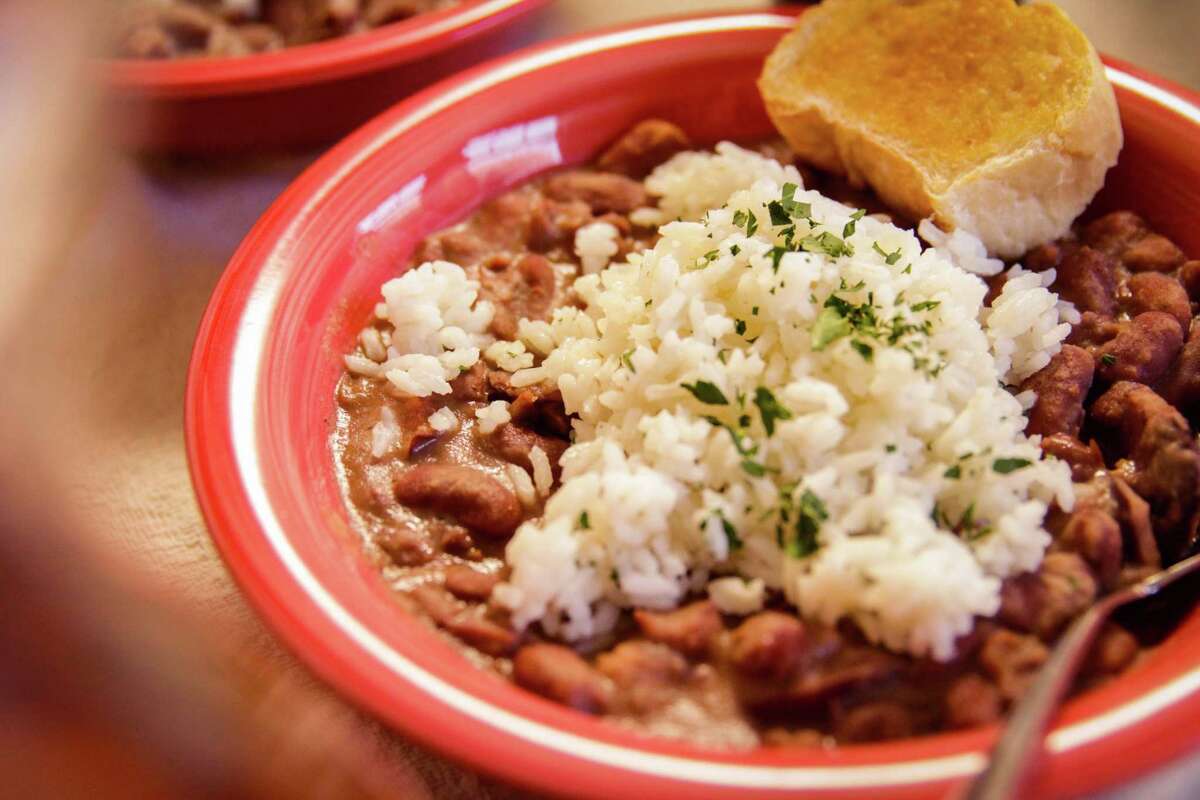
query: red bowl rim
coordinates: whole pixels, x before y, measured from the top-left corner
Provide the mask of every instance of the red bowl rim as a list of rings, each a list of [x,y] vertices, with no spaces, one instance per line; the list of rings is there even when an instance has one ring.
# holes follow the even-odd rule
[[[104,74],[110,87],[118,91],[168,97],[199,97],[269,91],[343,78],[415,61],[492,30],[508,21],[545,5],[550,0],[467,0],[455,6],[351,36],[244,57],[228,58],[201,58],[164,61],[129,59],[110,59],[104,62]]]
[[[639,796],[774,796],[799,790],[820,791],[822,797],[916,797],[961,782],[982,768],[996,728],[827,751],[796,747],[725,756],[682,745],[654,742],[606,730],[605,742],[592,737],[602,725],[586,718],[571,726],[582,734],[513,713],[453,687],[374,636],[330,596],[292,550],[259,484],[244,480],[244,470],[257,464],[252,403],[261,352],[286,268],[271,253],[298,214],[386,142],[419,123],[427,111],[449,100],[482,92],[519,74],[634,44],[706,34],[786,28],[795,20],[784,11],[689,16],[635,24],[553,41],[474,68],[407,99],[352,134],[306,170],[266,212],[236,252],[212,296],[198,332],[189,370],[185,404],[185,437],[193,485],[212,536],[240,587],[276,631],[312,669],[346,696],[426,746],[507,781],[556,793],[599,798],[633,790]],[[1057,794],[1097,789],[1096,769],[1111,777],[1117,763],[1124,780],[1180,756],[1200,741],[1193,722],[1200,711],[1200,655],[1142,691],[1097,691],[1083,701],[1102,693],[1110,705],[1088,717],[1070,713],[1049,735],[1046,780]],[[1200,130],[1200,94],[1107,57],[1109,79]],[[1135,763],[1128,757],[1134,745],[1145,748]],[[919,758],[902,755],[919,748]]]

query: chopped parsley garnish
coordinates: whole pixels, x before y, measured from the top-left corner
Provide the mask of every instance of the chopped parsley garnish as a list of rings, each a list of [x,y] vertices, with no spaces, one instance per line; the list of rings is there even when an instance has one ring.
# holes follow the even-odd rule
[[[754,214],[745,210],[739,210],[734,213],[733,224],[737,227],[744,228],[747,236],[752,236],[758,231],[758,220]]]
[[[787,420],[792,418],[792,413],[780,403],[769,389],[760,386],[755,390],[754,403],[759,410],[764,428],[769,436],[774,435],[776,420]]]
[[[858,209],[852,214],[850,219],[845,225],[843,229],[842,238],[847,239],[855,233],[856,227],[856,222],[864,217],[866,213],[865,209]]]
[[[797,558],[804,558],[814,554],[819,547],[817,537],[821,523],[828,519],[828,513],[824,504],[819,497],[809,490],[805,490],[800,499],[794,537],[788,544],[787,551],[790,556]]]
[[[636,374],[636,369],[633,364],[631,358],[636,349],[631,348],[622,354],[621,359],[624,364],[629,371]]]
[[[796,184],[786,183],[782,188],[782,198],[780,202],[791,218],[805,220],[811,222],[811,204],[804,202],[794,200],[795,193],[799,188]]]
[[[779,246],[775,246],[768,252],[772,260],[772,270],[777,273],[783,256],[790,252],[787,248]]]
[[[900,247],[891,253],[884,251],[876,241],[873,245],[873,250],[884,258],[886,264],[890,266],[894,265],[900,260],[902,253]]]
[[[751,311],[752,315],[752,316],[756,316],[759,314],[759,310],[760,310],[759,306],[754,306]]]
[[[959,479],[961,476],[961,466],[956,464],[947,469],[943,474],[943,477],[950,479]]]
[[[729,405],[729,402],[721,390],[713,383],[706,381],[698,381],[693,384],[681,384],[683,388],[690,392],[696,399],[702,403],[710,405]]]
[[[579,516],[578,521],[578,527],[583,530],[590,530],[591,527],[589,517],[587,511],[583,511]]]
[[[767,206],[772,224],[777,227],[783,227],[792,224],[792,219],[780,201],[772,201]]]
[[[730,352],[731,352],[729,348],[719,350],[717,356],[719,361],[723,364],[727,364]]]
[[[735,551],[741,549],[744,544],[738,534],[737,530],[728,520],[721,511],[717,511],[716,514],[721,523],[723,531],[727,540],[729,551]]]
[[[940,306],[940,301],[922,301],[911,306],[912,310],[917,312],[934,309]]]
[[[832,233],[824,232],[818,235],[809,235],[800,240],[799,247],[806,252],[817,253],[822,253],[834,258],[853,255],[853,247]]]
[[[827,304],[822,309],[817,318],[812,330],[812,350],[819,352],[835,341],[849,335],[853,330],[853,325],[840,308]]]
[[[1104,365],[1108,366],[1112,366],[1117,362],[1117,358],[1114,354],[1110,353],[1106,353],[1101,356],[1100,360]]]
[[[760,463],[749,459],[742,460],[741,467],[745,472],[753,477],[762,477],[769,473],[777,473],[778,470],[766,466]]]
[[[958,521],[954,522],[935,504],[931,515],[934,523],[952,531],[966,541],[971,542],[978,541],[992,532],[992,528],[982,522],[975,519],[975,503],[971,502]]]
[[[743,336],[746,332],[747,328],[746,321],[738,319],[735,322],[735,332],[739,335]]]
[[[897,448],[896,444],[887,444],[885,447],[885,451],[888,453],[892,453],[896,452]]]
[[[866,361],[870,362],[872,361],[874,352],[872,347],[864,342],[854,340],[850,342],[851,347]]]
[[[743,458],[756,456],[758,450],[758,446],[752,444],[752,440],[748,437],[744,436],[733,427],[725,423],[716,417],[709,416],[705,418],[711,425],[725,429],[729,434],[734,445],[738,452]]]
[[[740,246],[736,244],[732,244],[730,248],[731,255],[736,256],[740,254],[741,250]]]
[[[1008,474],[1032,465],[1030,460],[1022,458],[998,458],[993,461],[993,470],[1000,474]]]

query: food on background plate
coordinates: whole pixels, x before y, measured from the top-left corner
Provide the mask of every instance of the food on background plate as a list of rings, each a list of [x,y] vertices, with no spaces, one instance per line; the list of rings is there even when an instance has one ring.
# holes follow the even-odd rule
[[[1191,333],[1200,266],[1130,211],[1070,226],[1033,220],[1035,246],[1016,263],[995,259],[964,224],[949,234],[923,219],[915,235],[903,214],[804,164],[781,141],[698,149],[669,121],[646,120],[612,145],[592,166],[549,173],[489,202],[471,218],[424,241],[408,271],[388,282],[339,383],[334,451],[350,509],[400,602],[441,631],[472,661],[550,699],[640,732],[718,746],[882,741],[984,724],[998,719],[1022,694],[1061,631],[1104,593],[1178,558],[1194,545],[1200,501],[1200,451],[1191,424],[1200,408],[1200,348]],[[1132,632],[1113,624],[1095,648],[1082,685],[1100,684],[1135,664],[1142,648]],[[1079,173],[1102,176],[1110,155],[1091,153]],[[1001,200],[978,213],[1008,214]]]
[[[944,228],[961,227],[979,238],[991,253],[1015,258],[1033,246],[1063,236],[1102,185],[1106,170],[1114,165],[1123,140],[1114,95],[1094,48],[1063,12],[1049,1],[1020,5],[1010,0],[829,0],[802,15],[798,24],[768,59],[760,84],[769,112],[779,131],[802,159],[871,186],[889,206],[917,220],[932,216]]]
[[[201,56],[241,56],[315,42],[364,31],[453,5],[457,0],[125,0],[119,19],[118,54],[126,58],[165,59]]]

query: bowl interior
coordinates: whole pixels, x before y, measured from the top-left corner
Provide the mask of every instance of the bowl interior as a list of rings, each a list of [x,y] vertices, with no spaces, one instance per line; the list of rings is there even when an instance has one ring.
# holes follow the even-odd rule
[[[190,391],[189,440],[199,495],[219,543],[248,592],[301,653],[340,688],[412,735],[479,766],[552,789],[554,777],[530,773],[531,751],[550,750],[560,777],[568,764],[621,763],[618,750],[642,753],[643,789],[675,793],[678,763],[655,765],[654,756],[692,759],[693,780],[709,780],[702,765],[747,765],[769,771],[742,784],[760,791],[832,781],[845,793],[876,786],[876,796],[917,796],[930,782],[960,778],[980,766],[978,752],[995,732],[977,731],[829,752],[785,748],[737,754],[714,753],[671,742],[641,740],[537,698],[471,666],[436,634],[404,614],[364,557],[342,499],[328,444],[336,412],[333,394],[343,355],[372,311],[380,284],[400,271],[421,238],[468,215],[480,203],[550,167],[584,162],[634,122],[652,115],[683,125],[699,144],[764,138],[773,134],[754,86],[763,58],[790,20],[765,14],[619,31],[548,47],[466,76],[404,104],[363,129],[315,166],[273,207],[238,254],[201,331]],[[1199,124],[1146,95],[1140,77],[1114,72],[1126,135],[1125,151],[1095,209],[1134,208],[1193,255],[1200,254],[1200,154],[1195,146]],[[1089,763],[1086,771],[1053,769],[1047,790],[1096,788],[1132,771],[1124,760],[1098,757],[1111,732],[1168,718],[1176,700],[1195,691],[1200,680],[1200,614],[1193,614],[1145,663],[1123,678],[1072,703],[1051,748]],[[616,771],[592,773],[587,793],[602,794],[628,786]],[[926,766],[875,774],[872,766],[900,763]],[[488,737],[488,764],[478,758],[479,735]],[[733,781],[732,773],[713,772],[710,780]]]

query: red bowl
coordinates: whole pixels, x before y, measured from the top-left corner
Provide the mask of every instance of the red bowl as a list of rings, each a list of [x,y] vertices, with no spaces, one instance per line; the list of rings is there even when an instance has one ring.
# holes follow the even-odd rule
[[[220,153],[302,147],[334,141],[400,99],[436,81],[511,49],[516,41],[517,23],[542,7],[550,0],[467,0],[458,5],[358,35],[246,57],[165,61],[122,59],[109,62],[105,70],[111,110],[122,144],[138,150],[189,153]]]
[[[398,272],[422,236],[461,219],[480,203],[552,166],[582,162],[635,121],[653,115],[675,120],[699,141],[770,136],[772,130],[753,85],[763,58],[793,20],[770,12],[666,21],[560,41],[475,69],[401,104],[350,137],[307,171],[269,210],[238,251],[215,293],[196,342],[187,395],[186,436],[195,488],[214,537],[246,593],[303,660],[342,692],[421,743],[506,780],[553,793],[592,797],[769,797],[809,790],[827,797],[910,798],[936,796],[979,770],[997,731],[992,728],[830,751],[792,747],[729,753],[636,736],[530,694],[469,664],[419,621],[403,613],[361,553],[332,468],[329,442],[340,359],[373,307],[380,283]],[[1038,790],[1043,797],[1082,793],[1124,780],[1193,748],[1200,736],[1200,617],[1197,612],[1140,666],[1122,678],[1069,704],[1049,742],[1052,757]],[[1200,111],[1194,94],[1115,63],[1110,68],[1124,119],[1128,145],[1101,202],[1136,208],[1193,254],[1200,245]]]

